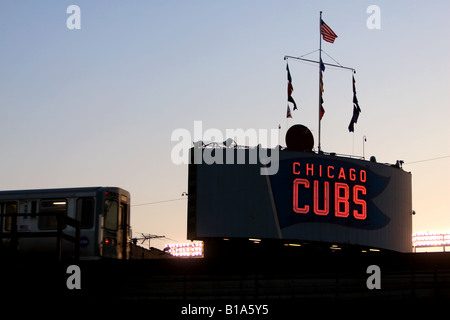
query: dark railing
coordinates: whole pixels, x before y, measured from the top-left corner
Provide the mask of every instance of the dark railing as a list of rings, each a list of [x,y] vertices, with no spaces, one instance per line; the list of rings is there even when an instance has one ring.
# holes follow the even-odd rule
[[[23,216],[32,216],[28,213],[9,213],[1,214],[0,212],[0,221],[5,221],[5,217],[11,217],[11,226],[10,230],[4,231],[3,229],[3,225],[0,225],[0,246],[3,246],[3,239],[10,239],[9,244],[9,249],[11,253],[16,254],[18,251],[19,238],[33,238],[56,237],[56,254],[59,261],[61,261],[62,257],[63,239],[74,243],[73,258],[77,260],[79,259],[80,251],[80,240],[81,222],[75,219],[69,217],[64,213],[41,213],[37,216],[55,216],[57,221],[57,226],[56,230],[30,231],[18,231],[17,218]],[[75,236],[72,236],[63,232],[66,226],[72,226],[75,230]]]

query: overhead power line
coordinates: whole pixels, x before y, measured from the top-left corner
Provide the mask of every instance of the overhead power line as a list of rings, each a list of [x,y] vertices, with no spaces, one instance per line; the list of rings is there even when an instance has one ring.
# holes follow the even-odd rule
[[[421,160],[415,161],[404,163],[405,164],[413,164],[423,162],[438,160],[446,158],[450,158],[450,155],[445,155],[447,156],[444,156],[432,158]]]
[[[187,198],[177,198],[175,199],[164,200],[152,202],[139,204],[130,205],[133,206],[140,206],[151,205],[161,203],[177,201],[184,200]]]

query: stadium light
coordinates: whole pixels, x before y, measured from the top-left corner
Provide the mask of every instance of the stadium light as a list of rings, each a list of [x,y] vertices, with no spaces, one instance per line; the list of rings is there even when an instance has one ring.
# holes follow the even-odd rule
[[[450,246],[450,232],[423,232],[421,233],[417,233],[413,234],[412,238],[412,242],[413,248],[428,247],[443,247],[445,252],[445,246]]]
[[[173,256],[178,257],[203,257],[203,242],[189,242],[187,243],[178,243],[166,245],[167,251],[167,252]]]

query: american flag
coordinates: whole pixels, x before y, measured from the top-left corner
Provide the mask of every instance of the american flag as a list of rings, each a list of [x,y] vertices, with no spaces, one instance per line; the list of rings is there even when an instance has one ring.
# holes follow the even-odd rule
[[[324,40],[331,43],[334,43],[334,40],[338,37],[328,25],[322,20],[321,21],[321,35],[322,35]]]

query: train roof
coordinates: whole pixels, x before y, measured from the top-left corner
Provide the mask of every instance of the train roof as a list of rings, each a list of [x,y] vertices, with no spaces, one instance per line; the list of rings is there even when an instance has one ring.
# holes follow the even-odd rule
[[[17,190],[10,190],[0,191],[0,200],[5,199],[11,198],[12,196],[18,198],[44,197],[48,196],[57,195],[74,196],[80,193],[88,193],[95,192],[103,190],[120,191],[128,194],[128,191],[118,187],[112,187],[98,186],[96,187],[83,187],[61,188],[35,189]]]

